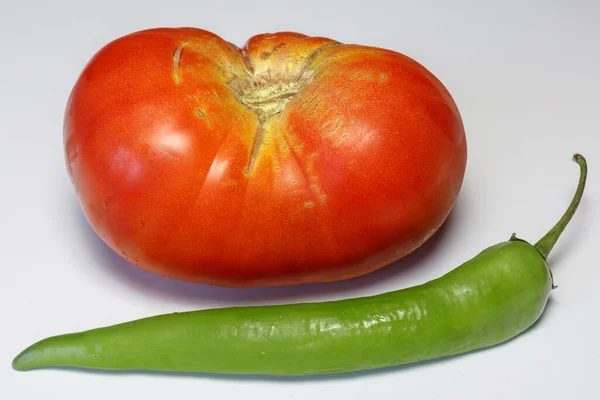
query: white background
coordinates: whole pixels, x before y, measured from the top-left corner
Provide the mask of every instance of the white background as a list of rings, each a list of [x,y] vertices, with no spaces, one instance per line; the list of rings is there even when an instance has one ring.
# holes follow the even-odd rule
[[[597,208],[600,189],[600,3],[596,1],[343,1],[152,1],[32,1],[0,0],[0,308],[0,399],[189,399],[454,399],[598,399],[597,363],[600,356],[600,267],[596,255],[600,239]],[[465,182],[455,208],[444,228],[414,255],[379,271],[351,281],[288,288],[237,290],[189,284],[163,279],[137,269],[112,254],[87,225],[65,171],[62,148],[62,121],[65,102],[76,77],[92,55],[107,42],[133,31],[160,26],[193,26],[209,30],[240,46],[253,34],[285,30],[330,37],[340,41],[388,48],[407,54],[425,65],[449,88],[463,115],[470,152]],[[578,167],[570,160],[574,151],[585,154],[591,167],[587,190],[579,210],[549,259],[558,285],[541,322],[515,340],[499,347],[436,362],[372,372],[305,379],[267,379],[189,375],[41,370],[22,373],[11,370],[11,359],[28,344],[50,335],[87,329],[161,313],[231,305],[282,303],[342,298],[399,289],[437,277],[490,245],[507,239],[513,231],[533,242],[550,228],[566,208],[577,183]]]

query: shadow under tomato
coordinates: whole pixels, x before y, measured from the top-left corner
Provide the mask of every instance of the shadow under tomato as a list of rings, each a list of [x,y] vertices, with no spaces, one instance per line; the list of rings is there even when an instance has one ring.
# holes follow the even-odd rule
[[[370,273],[358,277],[335,282],[301,284],[292,286],[257,288],[230,288],[186,282],[162,277],[139,268],[121,257],[106,245],[96,234],[88,223],[77,203],[73,207],[77,223],[76,229],[82,232],[81,236],[93,255],[99,260],[99,264],[116,280],[128,288],[154,298],[164,297],[192,303],[213,302],[235,305],[243,303],[249,305],[275,302],[279,303],[301,301],[312,295],[317,296],[325,295],[329,298],[340,298],[358,289],[378,285],[409,271],[414,268],[423,268],[429,258],[444,241],[445,237],[452,231],[456,229],[455,225],[464,209],[463,201],[460,197],[443,225],[426,243],[410,254],[392,264]]]

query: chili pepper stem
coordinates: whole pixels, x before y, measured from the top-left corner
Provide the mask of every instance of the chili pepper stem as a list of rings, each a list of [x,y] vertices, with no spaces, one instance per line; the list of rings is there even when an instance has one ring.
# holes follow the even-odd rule
[[[539,240],[534,246],[546,260],[549,254],[560,236],[573,216],[578,207],[584,191],[587,177],[587,164],[585,158],[580,154],[575,154],[572,159],[580,165],[580,176],[578,186],[573,198],[569,206],[561,218],[548,233]]]

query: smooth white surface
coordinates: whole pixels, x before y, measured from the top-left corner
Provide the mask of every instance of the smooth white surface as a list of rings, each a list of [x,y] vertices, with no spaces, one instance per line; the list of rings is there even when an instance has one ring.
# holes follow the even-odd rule
[[[589,399],[596,398],[600,329],[600,268],[596,255],[600,238],[597,207],[600,196],[600,4],[595,0],[566,2],[508,1],[487,2],[473,1],[247,1],[37,1],[1,0],[0,5],[0,238],[2,277],[0,281],[0,399],[224,399],[455,399]],[[410,55],[431,70],[451,91],[462,113],[468,137],[469,159],[464,186],[454,211],[444,228],[417,253],[383,270],[350,281],[290,288],[235,290],[180,283],[140,271],[111,253],[85,223],[65,170],[62,149],[62,117],[68,94],[83,65],[105,43],[132,31],[159,26],[193,26],[210,30],[241,46],[253,34],[285,30],[330,37],[340,41],[389,48]],[[553,225],[567,206],[576,185],[579,170],[570,158],[575,151],[586,155],[590,168],[588,187],[578,212],[549,259],[558,285],[542,320],[531,331],[502,346],[437,362],[382,371],[306,379],[258,379],[185,375],[39,370],[21,374],[11,369],[12,358],[28,344],[50,335],[92,328],[161,313],[230,305],[280,303],[342,298],[397,289],[433,279],[514,232],[534,242]]]

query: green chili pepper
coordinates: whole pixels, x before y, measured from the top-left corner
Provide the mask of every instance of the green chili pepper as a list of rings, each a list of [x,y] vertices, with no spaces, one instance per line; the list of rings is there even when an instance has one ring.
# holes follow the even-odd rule
[[[553,285],[552,275],[546,262],[549,253],[577,209],[584,190],[587,173],[586,160],[577,153],[574,157],[581,170],[577,191],[568,209],[557,224],[533,246],[513,235],[508,241],[496,244],[442,277],[415,287],[368,297],[316,303],[223,308],[162,315],[88,331],[51,337],[32,345],[15,358],[12,366],[18,370],[63,366],[123,370],[153,370],[262,375],[309,375],[364,370],[434,359],[495,345],[514,337],[529,328],[543,313]]]

